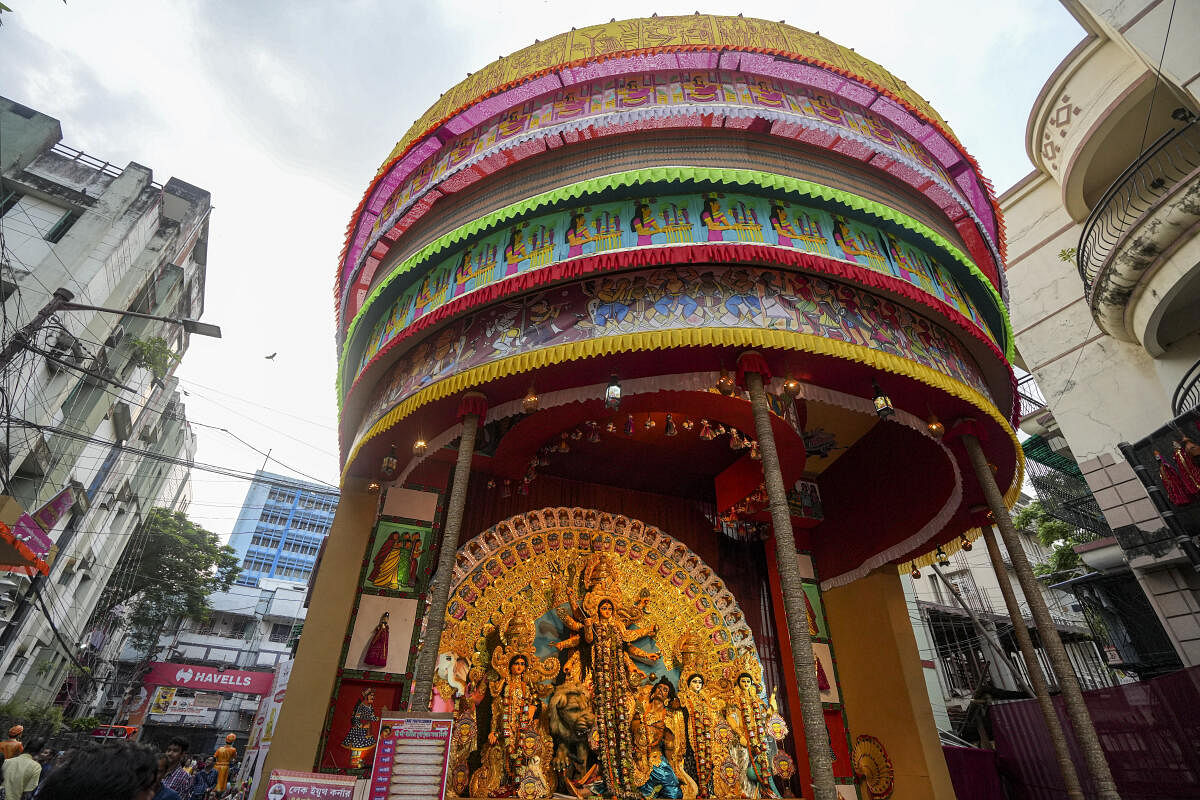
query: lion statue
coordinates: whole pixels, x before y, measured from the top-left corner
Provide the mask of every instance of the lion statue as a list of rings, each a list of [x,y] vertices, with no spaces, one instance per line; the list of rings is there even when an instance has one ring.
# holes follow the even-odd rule
[[[544,733],[548,733],[554,743],[551,765],[561,782],[566,779],[577,781],[583,779],[589,766],[590,752],[588,742],[589,736],[596,724],[596,718],[591,708],[590,693],[584,684],[569,680],[554,689],[547,701],[546,711],[542,719]],[[559,786],[563,790],[569,787]]]

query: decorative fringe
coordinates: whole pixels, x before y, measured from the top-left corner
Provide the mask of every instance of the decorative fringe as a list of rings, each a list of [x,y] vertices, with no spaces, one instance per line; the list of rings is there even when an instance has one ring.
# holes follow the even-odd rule
[[[799,195],[836,203],[901,226],[920,236],[963,265],[992,298],[1005,327],[1006,354],[1011,361],[1013,336],[1005,305],[997,289],[973,261],[947,239],[915,219],[882,204],[853,194],[809,181],[760,171],[676,166],[631,170],[593,178],[543,193],[492,212],[452,231],[431,242],[393,270],[368,296],[348,327],[343,343],[340,362],[344,362],[349,345],[368,310],[394,281],[431,257],[457,243],[511,219],[550,204],[576,200],[585,195],[647,183],[698,182],[758,186],[765,189],[776,189]],[[344,363],[339,363],[338,382],[340,396]]]
[[[648,351],[686,347],[755,347],[807,352],[844,359],[916,380],[965,401],[993,419],[1008,435],[1016,453],[1018,465],[1010,494],[1019,493],[1024,463],[1019,443],[1007,419],[992,403],[976,390],[929,368],[903,358],[856,345],[807,334],[760,329],[690,328],[589,339],[511,356],[455,374],[424,388],[392,408],[354,441],[344,462],[341,479],[346,479],[358,453],[364,445],[425,405],[510,375],[516,375],[554,364],[624,352]]]
[[[834,135],[839,141],[852,141],[892,161],[901,163],[945,191],[972,220],[983,235],[994,260],[998,285],[1002,280],[1003,262],[994,236],[958,185],[946,182],[942,176],[899,151],[886,148],[867,136],[798,114],[773,110],[716,104],[699,104],[686,106],[663,106],[602,114],[535,129],[505,140],[497,146],[463,161],[445,172],[396,209],[379,225],[372,221],[377,230],[357,251],[350,270],[342,272],[340,293],[334,291],[339,299],[338,320],[342,319],[349,295],[365,261],[375,246],[403,218],[407,230],[433,206],[421,203],[421,198],[457,174],[499,153],[517,150],[530,141],[541,140],[567,132],[590,130],[594,138],[606,135],[606,131],[628,132],[629,122],[687,117],[698,114],[737,118],[754,118],[781,122]],[[421,164],[414,163],[411,169],[397,179],[398,185],[407,179]],[[415,207],[413,214],[404,219],[406,212]]]
[[[809,64],[856,81],[888,98],[921,121],[933,127],[956,152],[966,160],[981,183],[985,194],[993,209],[996,225],[993,238],[998,242],[1002,263],[1006,258],[1006,244],[1001,228],[1002,214],[992,185],[984,177],[977,161],[963,146],[943,119],[928,105],[923,109],[893,90],[815,57],[770,48],[700,45],[683,45],[625,51],[604,56],[611,57],[678,52],[747,52],[787,58],[801,64]],[[502,83],[451,109],[441,109],[442,100],[435,104],[403,137],[379,169],[351,215],[344,244],[339,256],[338,282],[344,274],[356,224],[384,177],[426,139],[436,133],[444,124],[472,106],[527,81],[599,60],[604,57],[590,56],[532,71],[522,78]],[[444,97],[454,97],[455,86]],[[335,286],[335,297],[341,296],[339,288]]]
[[[609,270],[687,263],[765,263],[799,268],[852,281],[860,285],[893,293],[921,304],[951,321],[986,347],[999,360],[1007,360],[1006,355],[978,326],[955,308],[905,281],[861,266],[798,250],[763,244],[724,243],[715,244],[675,245],[636,249],[580,257],[545,268],[522,273],[457,298],[414,321],[390,341],[360,369],[343,397],[342,388],[345,371],[344,353],[338,369],[338,395],[339,409],[350,399],[371,369],[399,344],[419,332],[478,306],[493,302],[507,295],[522,293],[547,284]],[[1013,414],[1019,414],[1015,374],[1009,369],[1011,390],[1014,401]]]

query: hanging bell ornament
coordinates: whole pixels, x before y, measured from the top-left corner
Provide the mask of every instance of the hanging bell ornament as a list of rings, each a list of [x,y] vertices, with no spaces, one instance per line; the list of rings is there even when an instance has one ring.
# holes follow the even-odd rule
[[[716,435],[710,426],[707,419],[700,419],[700,428],[699,437],[704,440],[709,441],[715,438]]]
[[[960,549],[968,552],[972,550],[972,542],[964,535],[960,536]]]
[[[761,455],[758,448],[758,443],[755,439],[750,442],[750,458],[756,461],[761,460]]]
[[[625,425],[624,432],[626,436],[632,436],[634,432],[634,419],[632,414],[628,414],[626,420]]]
[[[796,397],[800,394],[801,385],[799,381],[793,377],[789,377],[782,383],[782,389],[783,393],[792,398]]]
[[[677,435],[678,431],[672,415],[671,413],[667,413],[665,418],[664,431],[664,435],[673,437]]]
[[[728,371],[723,369],[716,383],[716,387],[720,393],[726,396],[732,395],[736,388],[735,381],[733,377]]]
[[[913,579],[921,579],[921,573],[919,569],[914,564],[910,574]]]

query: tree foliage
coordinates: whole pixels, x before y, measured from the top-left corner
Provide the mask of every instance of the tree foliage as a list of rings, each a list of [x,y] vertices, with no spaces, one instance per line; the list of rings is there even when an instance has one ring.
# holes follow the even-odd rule
[[[173,365],[180,361],[180,356],[172,350],[166,340],[161,337],[151,337],[144,339],[130,336],[129,343],[131,354],[131,362],[137,366],[147,369],[157,378],[161,380],[167,375]]]
[[[1051,554],[1047,560],[1034,566],[1035,573],[1040,576],[1045,576],[1078,569],[1083,565],[1073,546],[1088,540],[1089,536],[1075,527],[1048,514],[1040,501],[1033,501],[1016,515],[1015,521],[1018,527],[1033,533],[1043,545],[1051,550]]]
[[[133,645],[138,649],[147,651],[154,646],[167,621],[174,617],[204,619],[209,613],[208,597],[211,593],[228,590],[240,571],[234,551],[228,545],[221,545],[217,535],[190,521],[184,513],[156,507],[150,511],[126,553],[117,573],[131,576],[119,586],[111,587],[105,606],[110,610],[124,603]]]

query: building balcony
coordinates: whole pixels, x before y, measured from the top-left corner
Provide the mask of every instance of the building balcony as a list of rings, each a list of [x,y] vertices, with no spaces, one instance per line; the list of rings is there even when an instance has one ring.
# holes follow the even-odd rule
[[[1120,174],[1095,205],[1084,226],[1076,255],[1078,267],[1093,316],[1101,328],[1116,338],[1142,344],[1152,356],[1162,355],[1172,343],[1200,330],[1200,316],[1194,312],[1200,294],[1200,242],[1195,229],[1200,220],[1200,126],[1190,111],[1180,108],[1175,111],[1176,126],[1157,139]]]
[[[1026,474],[1033,486],[1047,514],[1098,537],[1109,536],[1111,532],[1100,507],[1069,450],[1063,453],[1051,446],[1051,441],[1035,435],[1025,440],[1021,445],[1026,457]]]

